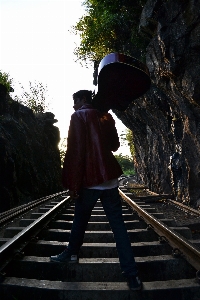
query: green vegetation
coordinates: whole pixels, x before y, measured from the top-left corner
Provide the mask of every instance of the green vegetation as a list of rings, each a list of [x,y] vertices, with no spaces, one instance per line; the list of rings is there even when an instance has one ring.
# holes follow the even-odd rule
[[[10,92],[12,88],[11,87],[13,79],[11,78],[10,77],[9,73],[7,73],[0,71],[0,84],[4,85],[6,88],[8,93],[9,92]]]
[[[129,129],[127,129],[126,135],[126,139],[128,143],[128,147],[129,146],[132,159],[134,159],[135,154],[135,150],[133,136],[133,132]]]
[[[134,160],[135,152],[135,150],[133,138],[133,132],[129,129],[127,128],[124,134],[124,131],[120,136],[120,144],[123,145],[128,144],[129,147],[132,160]]]
[[[23,86],[21,86],[22,91],[21,95],[15,95],[14,100],[30,108],[36,113],[40,113],[45,112],[49,105],[49,102],[47,105],[46,100],[48,95],[46,94],[48,93],[47,86],[42,86],[44,85],[40,82],[34,82],[34,84],[30,82],[29,83],[29,90],[27,91],[26,92]],[[11,76],[7,73],[0,71],[0,84],[4,85],[8,92],[14,91],[11,85],[12,85],[14,79],[9,77]]]
[[[135,174],[134,167],[132,159],[128,156],[124,156],[120,153],[119,155],[115,155],[115,157],[120,165],[124,174],[127,175],[133,175]]]
[[[82,3],[85,8],[86,14],[80,18],[80,19],[73,28],[74,33],[81,36],[80,46],[75,49],[74,53],[81,62],[99,62],[106,54],[113,52],[120,52],[129,55],[134,55],[137,59],[142,59],[145,49],[145,43],[143,38],[139,34],[139,24],[141,13],[143,6],[146,2],[146,0],[135,0],[134,2],[130,0],[86,0]]]
[[[59,144],[59,148],[61,161],[61,167],[63,167],[64,160],[67,147],[67,139],[65,138],[61,140]]]
[[[34,82],[34,84],[30,82],[29,83],[29,90],[27,91],[26,92],[23,86],[21,86],[23,92],[22,93],[20,96],[15,96],[14,100],[18,101],[19,102],[33,110],[33,112],[38,113],[42,113],[46,111],[49,105],[49,104],[45,103],[48,101],[46,101],[48,94],[47,86],[42,86],[44,85],[40,82]]]

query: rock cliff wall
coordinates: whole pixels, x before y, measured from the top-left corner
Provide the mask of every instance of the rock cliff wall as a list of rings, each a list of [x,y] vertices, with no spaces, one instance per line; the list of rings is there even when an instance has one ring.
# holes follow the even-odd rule
[[[32,110],[11,99],[2,85],[0,85],[0,212],[4,211],[13,207],[44,196],[48,194],[55,193],[62,190],[61,183],[61,171],[60,156],[58,146],[60,137],[58,128],[53,125],[57,120],[54,119],[54,115],[48,112],[43,114],[34,114]]]
[[[133,102],[125,112],[114,111],[127,127],[131,129],[133,133],[135,149],[135,163],[136,169],[142,181],[149,186],[152,191],[164,193],[173,193],[175,198],[179,201],[189,203],[194,206],[200,205],[200,83],[200,0],[148,0],[141,15],[140,30],[145,39],[150,40],[147,48],[146,63],[150,72],[152,83],[150,90],[142,97]]]

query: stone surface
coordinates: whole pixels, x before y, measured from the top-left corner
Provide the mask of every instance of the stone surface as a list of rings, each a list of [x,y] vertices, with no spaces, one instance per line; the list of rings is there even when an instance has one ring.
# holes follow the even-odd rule
[[[15,206],[26,203],[33,200],[62,190],[61,181],[61,171],[60,156],[58,146],[60,135],[58,128],[53,125],[56,121],[52,113],[47,112],[42,114],[34,114],[32,110],[15,101],[7,94],[0,91],[0,179],[0,212],[7,210]]]
[[[135,149],[135,168],[141,181],[151,190],[158,193],[173,193],[175,199],[196,206],[200,197],[200,83],[200,57],[199,53],[200,47],[200,0],[195,0],[174,1],[172,0],[148,0],[145,5],[141,16],[140,31],[149,42],[147,49],[146,62],[149,69],[152,83],[149,91],[142,97],[136,100],[129,106],[125,112],[113,111],[133,133]]]

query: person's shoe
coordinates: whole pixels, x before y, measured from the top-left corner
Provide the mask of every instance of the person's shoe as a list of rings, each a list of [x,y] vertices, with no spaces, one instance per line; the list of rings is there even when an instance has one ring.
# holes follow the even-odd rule
[[[130,276],[126,279],[128,280],[128,285],[131,290],[141,290],[142,288],[142,283],[139,277],[137,276]]]
[[[67,249],[65,250],[60,254],[55,256],[51,256],[50,259],[50,261],[54,262],[67,263],[77,263],[78,261],[78,255],[74,255],[69,253]]]

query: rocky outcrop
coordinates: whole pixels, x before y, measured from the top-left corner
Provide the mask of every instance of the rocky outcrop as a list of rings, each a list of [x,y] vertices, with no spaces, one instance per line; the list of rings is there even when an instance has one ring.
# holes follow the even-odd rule
[[[34,114],[32,110],[15,101],[13,101],[7,93],[4,87],[0,86],[0,212],[4,211],[13,207],[30,201],[62,190],[61,181],[61,171],[60,156],[58,146],[60,138],[58,127],[53,126],[56,121],[53,114],[48,112],[41,114]]]
[[[200,0],[148,0],[144,8],[141,16],[140,29],[141,34],[149,41],[147,49],[146,62],[149,69],[152,83],[150,90],[142,97],[133,102],[125,112],[114,111],[127,127],[131,129],[133,133],[135,149],[135,168],[141,179],[152,191],[163,193],[173,193],[176,199],[195,206],[199,205],[200,193],[200,54]]]

